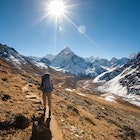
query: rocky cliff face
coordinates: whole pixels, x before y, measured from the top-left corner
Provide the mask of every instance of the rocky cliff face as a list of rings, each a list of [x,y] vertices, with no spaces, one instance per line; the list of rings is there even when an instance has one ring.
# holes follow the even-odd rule
[[[104,81],[105,83],[101,86],[98,87],[98,91],[99,90],[103,92],[112,93],[118,96],[120,96],[124,98],[130,102],[139,106],[140,106],[140,53],[138,53],[137,58],[129,63],[118,69],[112,70],[114,71],[104,73],[100,75],[96,78],[95,78],[94,82],[99,82]]]
[[[124,87],[124,85],[127,89],[127,93],[130,94],[140,95],[140,53],[138,53],[136,60],[134,60],[131,66],[126,70],[122,73],[122,76],[125,76],[119,80],[120,84]]]

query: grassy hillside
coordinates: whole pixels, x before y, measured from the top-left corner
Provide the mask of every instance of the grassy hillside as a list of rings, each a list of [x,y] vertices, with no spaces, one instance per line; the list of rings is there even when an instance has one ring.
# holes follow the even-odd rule
[[[118,98],[115,102],[109,102],[104,100],[100,97],[100,93],[96,93],[93,91],[83,90],[84,85],[83,81],[78,82],[79,79],[56,72],[50,69],[50,71],[54,79],[55,83],[55,89],[53,93],[52,104],[53,109],[52,114],[56,121],[58,126],[57,128],[51,128],[56,131],[59,129],[62,135],[62,139],[67,140],[123,140],[140,140],[140,108]],[[5,140],[22,140],[35,139],[35,137],[32,137],[34,128],[32,119],[34,114],[35,118],[40,119],[43,113],[43,109],[41,97],[43,93],[37,88],[40,86],[41,78],[39,75],[32,74],[30,73],[22,72],[11,66],[4,60],[0,59],[0,139]],[[41,134],[41,139],[44,139],[48,136],[44,133],[48,134],[48,129],[53,138],[52,130],[48,128],[39,128],[39,124],[34,124],[37,126],[36,133]],[[44,135],[40,132],[41,129]]]

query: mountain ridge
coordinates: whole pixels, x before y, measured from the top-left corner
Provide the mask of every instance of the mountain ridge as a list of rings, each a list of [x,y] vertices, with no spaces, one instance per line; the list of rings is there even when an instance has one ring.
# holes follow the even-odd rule
[[[56,70],[59,71],[66,72],[72,75],[79,76],[95,78],[95,77],[113,67],[114,67],[125,64],[126,63],[130,61],[130,59],[126,58],[118,59],[114,58],[109,61],[107,59],[97,58],[93,59],[95,60],[90,61],[84,58],[77,55],[68,47],[60,51],[61,52],[54,56],[53,57],[52,55],[50,60],[50,55],[48,59],[47,56],[38,58],[38,57],[33,56],[27,57],[19,54],[16,50],[5,45],[2,45],[1,43],[0,48],[1,48],[0,52],[0,56],[3,57],[9,61],[14,65],[20,69],[22,69],[22,66],[28,66],[29,64],[32,65],[32,64],[36,66],[34,67],[38,67],[45,70],[46,69],[49,67],[51,67]]]
[[[95,78],[93,82],[96,83],[102,82],[104,83],[100,86],[98,88],[99,91],[110,93],[120,96],[131,103],[135,104],[139,106],[140,106],[140,71],[140,52],[139,52],[135,60],[131,61],[130,62],[126,64],[121,67],[114,69],[116,70],[105,72],[107,73],[103,73]]]
[[[115,57],[114,59],[112,58],[109,62],[107,59],[97,58],[93,58],[93,57],[90,59],[81,57],[77,55],[68,47],[67,47],[62,50],[55,56],[54,55],[54,59],[50,60],[46,57],[43,59],[46,59],[46,62],[43,62],[40,58],[40,62],[42,62],[51,66],[56,67],[63,70],[63,71],[67,70],[66,71],[73,75],[79,76],[86,75],[84,76],[89,76],[93,78],[94,78],[100,74],[108,70],[108,68],[114,67],[120,65],[122,65],[131,60],[127,58],[116,59]]]
[[[104,96],[104,93],[99,92],[94,90],[96,86],[90,78],[90,80],[86,78],[84,79],[78,77],[72,76],[56,71],[49,66],[45,65],[46,69],[45,70],[49,71],[54,80],[54,84],[55,88],[53,92],[52,105],[52,115],[51,119],[44,119],[45,115],[47,117],[47,113],[45,114],[43,110],[42,97],[42,91],[40,90],[41,78],[40,67],[43,63],[35,61],[32,63],[28,58],[21,55],[20,56],[25,59],[26,64],[16,61],[12,65],[13,59],[10,59],[10,55],[13,55],[14,58],[18,58],[12,54],[6,54],[6,51],[1,51],[1,55],[6,55],[6,60],[5,57],[0,57],[0,76],[1,74],[0,83],[0,127],[0,139],[21,139],[25,140],[30,139],[46,139],[48,133],[55,139],[53,131],[56,135],[56,139],[63,140],[77,140],[81,139],[86,140],[91,140],[95,139],[98,140],[105,139],[109,140],[132,139],[140,139],[140,107],[133,105],[119,97],[110,95]],[[133,61],[131,66],[134,69],[138,68],[137,73],[139,77],[140,61],[140,57],[134,61]],[[59,129],[62,133],[63,139],[59,138],[60,134],[56,133]],[[125,80],[133,78],[128,76],[121,82],[125,84]],[[58,127],[56,125],[52,125],[55,117]],[[130,72],[129,69],[125,69],[125,73]],[[135,81],[135,76],[130,85]],[[73,57],[77,60],[77,58],[74,54]],[[115,88],[116,84],[112,86]],[[89,81],[91,81],[91,86]]]

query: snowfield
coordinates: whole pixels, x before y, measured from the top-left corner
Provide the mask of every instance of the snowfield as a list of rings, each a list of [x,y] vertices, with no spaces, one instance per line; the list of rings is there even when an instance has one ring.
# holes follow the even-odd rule
[[[108,72],[103,73],[94,79],[93,83],[99,83],[104,81],[105,83],[97,88],[98,91],[107,93],[105,95],[108,101],[110,94],[113,94],[123,98],[125,100],[129,101],[129,102],[138,106],[140,106],[140,84],[137,83],[140,81],[140,78],[136,77],[136,76],[139,72],[139,67],[137,66],[132,65],[127,68],[121,73],[117,76],[110,80],[106,82],[105,81],[107,80],[99,80]],[[135,91],[133,92],[132,93],[132,88]],[[132,78],[129,78],[131,76]],[[132,82],[132,80],[133,81],[133,85]],[[132,79],[133,78],[134,78],[134,80]]]

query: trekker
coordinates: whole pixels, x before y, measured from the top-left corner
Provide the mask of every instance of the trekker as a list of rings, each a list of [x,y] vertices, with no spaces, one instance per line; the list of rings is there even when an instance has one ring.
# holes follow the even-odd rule
[[[43,97],[42,95],[43,99],[44,111],[46,111],[46,97],[47,95],[49,110],[49,118],[51,115],[51,100],[52,96],[53,84],[53,80],[50,76],[50,74],[46,73],[42,76],[41,89],[42,87]]]

